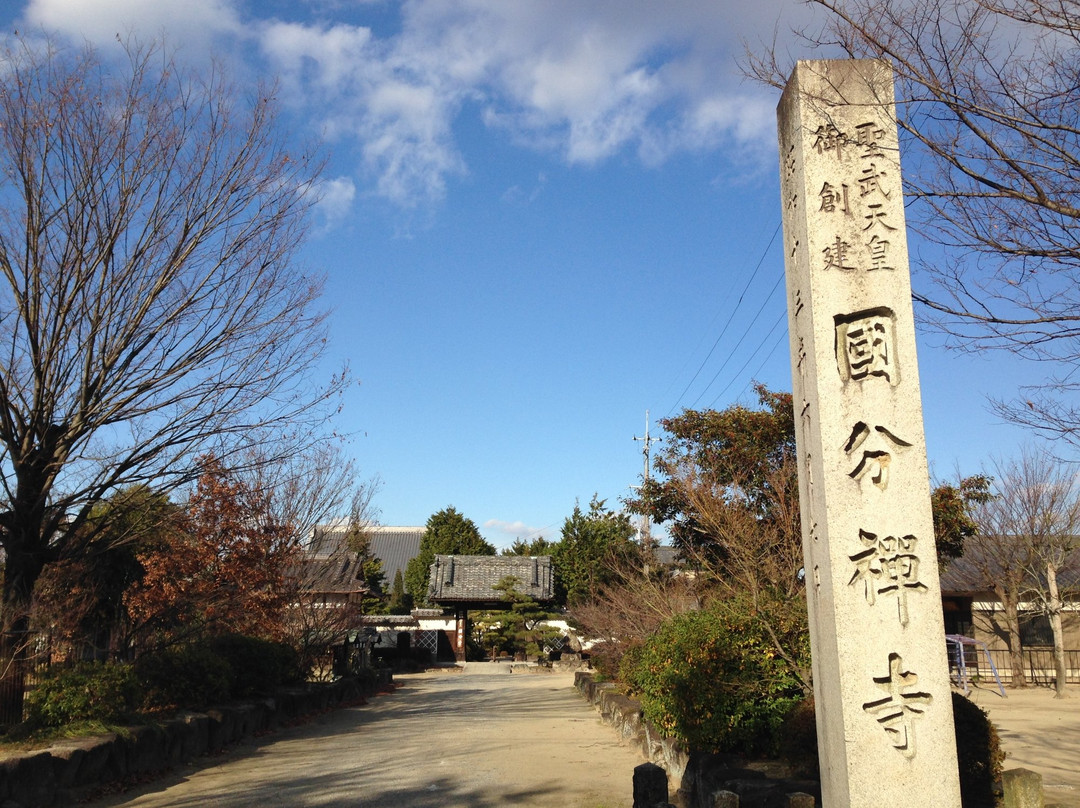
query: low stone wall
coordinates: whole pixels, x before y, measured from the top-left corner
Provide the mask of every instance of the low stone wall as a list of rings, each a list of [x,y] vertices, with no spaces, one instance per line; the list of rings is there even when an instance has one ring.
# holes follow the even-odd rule
[[[644,755],[649,761],[662,767],[668,774],[671,791],[680,791],[690,755],[682,744],[659,733],[643,716],[640,704],[618,692],[614,684],[607,682],[597,682],[591,672],[579,671],[575,673],[575,686],[582,695],[599,710],[603,721],[617,729],[622,739],[626,742],[640,746]]]
[[[575,686],[584,697],[598,709],[604,722],[616,728],[625,742],[639,745],[646,759],[667,771],[670,792],[674,794],[674,803],[685,808],[713,808],[718,805],[748,808],[759,806],[812,806],[820,803],[820,786],[816,782],[787,779],[783,771],[768,764],[749,763],[735,756],[707,754],[689,750],[680,742],[665,736],[643,717],[641,704],[618,692],[612,683],[596,682],[591,672],[578,671],[575,675]]]
[[[133,727],[122,735],[116,733],[58,741],[48,748],[21,753],[0,761],[0,803],[6,808],[42,808],[72,804],[108,784],[162,773],[202,756],[218,752],[230,745],[312,714],[371,695],[380,687],[391,683],[390,671],[380,671],[380,681],[365,688],[355,680],[343,679],[333,683],[282,689],[274,697],[214,708],[202,713],[182,713],[160,725]]]

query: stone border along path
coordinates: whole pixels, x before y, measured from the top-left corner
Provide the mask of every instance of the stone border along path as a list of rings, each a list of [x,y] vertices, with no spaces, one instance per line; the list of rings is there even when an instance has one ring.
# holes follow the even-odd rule
[[[237,746],[214,760],[180,769],[158,781],[89,804],[100,808],[123,805],[139,808],[318,806],[347,806],[369,808],[493,808],[510,805],[537,808],[626,808],[632,804],[632,769],[645,760],[637,750],[626,747],[573,687],[573,673],[509,674],[509,667],[490,663],[470,663],[463,669],[394,676],[400,688],[392,695],[376,696],[367,705],[333,711],[303,725]]]
[[[0,751],[0,802],[7,808],[28,808],[71,804],[109,788],[116,790],[120,783],[147,781],[178,764],[217,753],[235,743],[312,716],[324,710],[361,703],[363,697],[377,692],[373,682],[368,686],[346,678],[333,683],[295,686],[279,689],[274,697],[220,705],[200,713],[185,711],[156,725],[132,726],[121,732],[55,739],[50,745],[23,751],[9,746]],[[390,681],[379,673],[383,686]]]

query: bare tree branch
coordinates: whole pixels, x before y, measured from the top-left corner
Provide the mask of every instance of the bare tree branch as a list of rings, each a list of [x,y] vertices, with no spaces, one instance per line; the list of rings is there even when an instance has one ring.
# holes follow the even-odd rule
[[[896,73],[909,223],[925,238],[945,249],[932,251],[918,266],[930,286],[916,293],[924,319],[947,334],[954,348],[1009,350],[1027,358],[1055,363],[1062,370],[1044,386],[1024,391],[1018,403],[999,403],[997,411],[1010,419],[1077,442],[1080,410],[1069,404],[1080,385],[1072,373],[1080,363],[1080,120],[1080,21],[1075,2],[1054,0],[810,0],[829,15],[819,32],[798,32],[804,44],[823,54],[887,60]],[[769,85],[782,86],[791,67],[778,55],[775,44],[761,52],[748,51],[743,61],[746,72]]]
[[[252,444],[263,444],[263,457],[285,457],[315,440],[345,377],[317,382],[324,351],[324,313],[315,308],[321,280],[305,274],[296,263],[320,165],[312,155],[288,151],[276,121],[271,88],[242,101],[213,69],[203,76],[181,69],[157,46],[128,45],[122,66],[111,65],[92,51],[72,52],[15,39],[0,52],[0,489],[4,500],[2,540],[6,556],[4,595],[6,621],[21,620],[41,566],[69,551],[93,504],[120,487],[143,483],[162,489],[193,479],[197,456],[210,451],[234,468]]]
[[[996,630],[1008,643],[1013,683],[1026,684],[1020,634],[1023,612],[1035,608],[1049,619],[1053,636],[1058,693],[1065,692],[1064,648],[1060,620],[1068,590],[1076,588],[1076,552],[1080,545],[1080,490],[1072,469],[1053,458],[1047,451],[1026,447],[1015,459],[994,461],[991,496],[971,501],[972,515],[977,526],[977,534],[967,540],[963,556],[951,565],[946,574],[969,591],[992,591],[1002,605],[1003,624],[999,625],[997,615],[991,617]]]

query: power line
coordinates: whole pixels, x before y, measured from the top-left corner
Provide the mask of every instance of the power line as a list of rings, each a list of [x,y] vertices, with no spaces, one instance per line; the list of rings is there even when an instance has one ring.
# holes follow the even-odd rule
[[[759,271],[780,230],[782,222],[778,222],[754,269],[740,293],[735,305],[728,317],[719,335],[691,379],[668,411],[667,416],[672,414],[695,381],[723,338],[734,317],[743,301],[745,294]],[[675,379],[682,373],[686,366],[685,362]]]
[[[771,359],[777,348],[787,335],[787,330],[785,329],[778,334],[778,335],[768,353],[751,376],[751,381],[757,378],[761,373],[766,363]],[[744,387],[742,392],[746,392],[749,388],[749,383]]]
[[[735,352],[750,333],[757,320],[780,284],[784,279],[784,273],[782,268],[777,279],[773,286],[753,316],[750,322],[716,373],[690,406],[693,408],[698,402],[708,391],[729,363]]]
[[[732,385],[736,379],[740,378],[742,373],[765,344],[765,340],[774,332],[781,321],[786,315],[786,310],[782,310],[770,329],[754,351],[751,354],[728,383],[712,401],[709,406],[713,407]],[[776,342],[771,350],[775,350]],[[779,336],[783,337],[783,333]]]

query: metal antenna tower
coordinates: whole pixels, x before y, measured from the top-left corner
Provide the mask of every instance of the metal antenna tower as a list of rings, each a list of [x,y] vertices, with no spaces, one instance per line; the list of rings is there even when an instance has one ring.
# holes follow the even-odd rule
[[[650,477],[651,444],[661,439],[649,436],[650,424],[649,410],[646,410],[645,428],[644,437],[635,436],[634,440],[643,442],[644,469],[642,490],[647,488]],[[646,552],[651,553],[653,545],[651,535],[651,522],[647,507],[642,517],[641,541],[642,547]]]

